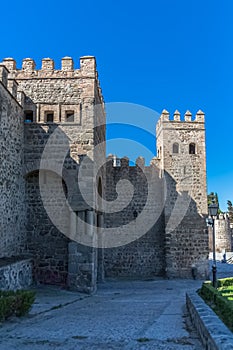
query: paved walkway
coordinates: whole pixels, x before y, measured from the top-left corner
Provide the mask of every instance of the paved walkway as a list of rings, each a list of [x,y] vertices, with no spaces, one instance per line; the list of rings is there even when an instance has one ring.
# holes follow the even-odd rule
[[[195,290],[201,286],[201,281],[185,280],[156,280],[152,281],[110,282],[99,285],[98,293],[93,296],[87,296],[50,287],[37,289],[37,301],[28,317],[21,319],[16,318],[3,324],[1,329],[0,350],[50,350],[54,349],[71,350],[114,350],[118,349],[135,350],[151,349],[156,350],[203,350],[194,332],[188,333],[193,328],[186,323],[185,308],[185,291],[190,290]]]
[[[155,280],[147,281],[108,282],[99,285],[97,293],[93,296],[70,292],[53,287],[43,287],[37,288],[37,298],[29,316],[21,319],[15,318],[3,324],[0,330],[0,350],[60,350],[116,350],[120,349],[131,350],[203,350],[201,345],[186,314],[185,305],[185,292],[198,289],[201,285],[202,281],[184,280]],[[233,276],[233,264],[223,264],[217,261],[217,272],[218,278]],[[210,260],[210,272],[212,263]]]

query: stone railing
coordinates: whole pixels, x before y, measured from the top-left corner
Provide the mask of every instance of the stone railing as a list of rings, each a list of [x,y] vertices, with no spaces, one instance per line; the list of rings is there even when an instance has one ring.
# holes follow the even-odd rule
[[[197,293],[186,293],[186,302],[187,308],[191,318],[193,324],[197,331],[204,346],[204,349],[209,350],[217,350],[232,349],[233,345],[233,336],[232,332],[228,329],[214,312],[202,299]]]

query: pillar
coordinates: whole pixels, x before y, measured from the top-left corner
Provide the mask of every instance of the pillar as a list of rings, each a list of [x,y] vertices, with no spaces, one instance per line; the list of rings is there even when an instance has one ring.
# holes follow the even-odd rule
[[[97,256],[96,249],[91,245],[96,237],[94,223],[94,211],[90,210],[82,211],[75,213],[71,212],[70,219],[70,238],[73,239],[69,244],[68,251],[69,251],[68,266],[68,285],[71,290],[73,290],[90,294],[96,291],[97,269]],[[84,245],[78,242],[76,242],[81,240],[82,235],[88,236],[89,246]],[[77,214],[80,219],[77,225]],[[83,223],[85,219],[86,224]]]

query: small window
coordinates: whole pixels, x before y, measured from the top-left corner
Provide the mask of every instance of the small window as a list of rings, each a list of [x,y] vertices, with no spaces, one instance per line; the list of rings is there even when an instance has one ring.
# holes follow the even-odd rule
[[[24,119],[25,123],[29,123],[33,122],[33,111],[25,111],[24,114]]]
[[[195,143],[190,143],[189,148],[189,154],[195,154],[196,152],[196,147]]]
[[[173,151],[172,149],[173,153],[178,154],[179,152],[179,144],[178,143],[174,143],[173,146]]]
[[[66,111],[66,122],[74,122],[74,111]]]
[[[45,122],[52,123],[53,123],[54,119],[54,113],[52,112],[45,112]]]

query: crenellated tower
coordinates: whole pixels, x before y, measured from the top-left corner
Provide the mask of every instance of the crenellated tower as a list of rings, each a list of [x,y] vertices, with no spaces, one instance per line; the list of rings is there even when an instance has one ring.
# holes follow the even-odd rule
[[[77,234],[87,234],[87,228],[77,226],[78,216],[82,217],[82,222],[93,223],[96,219],[95,205],[97,189],[104,183],[104,168],[99,172],[97,180],[94,176],[94,165],[97,159],[104,162],[105,158],[105,118],[104,103],[98,77],[95,56],[82,56],[80,60],[80,69],[75,69],[72,57],[62,57],[60,69],[56,69],[53,59],[47,58],[42,59],[41,69],[37,69],[35,61],[29,57],[23,60],[21,69],[17,68],[16,61],[12,58],[4,59],[0,68],[0,78],[13,97],[18,100],[22,108],[21,113],[25,121],[21,120],[24,131],[21,135],[24,139],[21,145],[23,149],[23,173],[26,191],[25,198],[27,217],[26,229],[28,237],[26,250],[34,256],[35,276],[38,281],[48,283],[67,284],[71,287],[80,290],[93,291],[96,286],[96,251],[92,248],[82,249],[82,253],[77,253],[79,248],[77,243],[65,237],[73,237]],[[42,184],[45,188],[44,198],[48,206],[53,212],[49,219],[46,213],[41,198]],[[81,175],[79,174],[80,164],[84,159],[88,159],[86,166]],[[63,185],[64,191],[59,198],[57,190],[59,182]],[[61,225],[57,227],[51,221],[52,216]],[[92,240],[96,239],[94,229],[89,234]],[[85,189],[86,202],[80,191],[81,187]],[[68,146],[67,154],[61,154],[67,142]],[[64,159],[61,172],[57,172],[60,166],[60,158],[63,162],[63,155]],[[70,207],[62,200],[65,194]],[[94,150],[100,144],[97,155]],[[89,278],[87,284],[85,278],[88,273]],[[45,148],[50,141],[50,149]],[[47,160],[41,164],[42,158]],[[66,236],[60,233],[66,231]],[[86,262],[82,264],[79,259]]]
[[[179,111],[175,110],[173,119],[170,119],[169,112],[164,109],[156,127],[157,152],[157,156],[160,160],[160,169],[175,180],[177,192],[187,191],[196,203],[198,213],[205,215],[207,214],[206,177],[206,155],[205,132],[205,118],[204,114],[200,109],[197,113],[193,121],[191,111],[186,112],[182,121]]]
[[[193,120],[190,111],[186,112],[182,121],[179,111],[176,110],[172,119],[170,119],[169,112],[164,109],[156,127],[157,151],[158,164],[161,176],[164,177],[165,182],[164,189],[164,210],[166,233],[165,231],[167,275],[172,276],[185,276],[189,274],[192,266],[198,269],[198,273],[203,277],[207,272],[208,240],[208,236],[205,224],[205,217],[207,213],[206,165],[205,130],[205,120],[204,113],[199,110]]]

